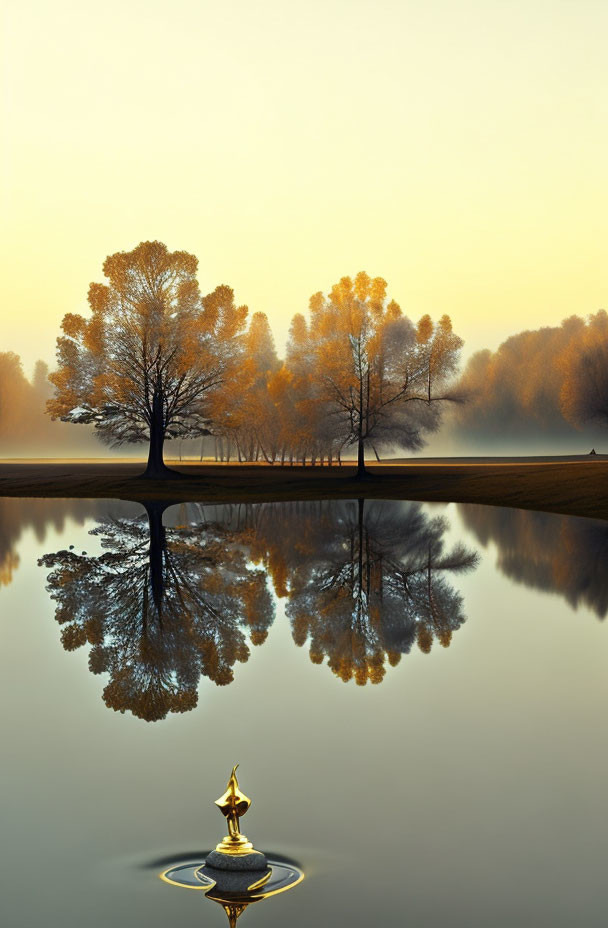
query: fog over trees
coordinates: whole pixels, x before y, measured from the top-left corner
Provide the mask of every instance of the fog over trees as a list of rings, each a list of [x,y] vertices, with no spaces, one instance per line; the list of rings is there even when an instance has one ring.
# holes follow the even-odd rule
[[[102,267],[109,284],[92,283],[89,290],[90,318],[67,313],[58,342],[58,369],[49,376],[57,391],[47,407],[53,418],[93,425],[102,441],[112,446],[148,441],[149,451],[146,477],[169,476],[162,455],[166,438],[191,438],[213,433],[221,440],[221,457],[236,453],[239,459],[331,461],[346,448],[357,448],[359,472],[363,473],[365,449],[398,445],[410,449],[421,447],[424,433],[438,429],[441,405],[450,397],[446,382],[455,373],[462,340],[453,333],[449,317],[444,315],[436,327],[427,315],[415,325],[403,315],[396,302],[387,298],[385,281],[360,272],[354,280],[344,276],[325,297],[320,291],[310,299],[310,323],[298,316],[293,320],[285,364],[279,361],[265,314],[255,313],[245,331],[248,308],[235,305],[233,290],[224,284],[202,298],[196,281],[197,258],[185,252],[170,252],[161,242],[144,242],[131,251],[109,256]]]
[[[64,444],[83,454],[93,455],[96,451],[96,444],[90,435],[84,434],[74,441],[74,430],[64,423],[53,423],[45,413],[46,404],[52,395],[52,387],[48,380],[48,367],[42,360],[36,363],[31,379],[26,378],[20,358],[12,352],[0,350],[0,455],[9,456],[62,455]]]
[[[585,318],[571,316],[557,326],[522,332],[510,337],[494,352],[487,350],[478,352],[471,357],[455,389],[464,402],[453,405],[447,426],[460,442],[473,441],[477,443],[507,442],[523,451],[530,442],[562,443],[584,445],[583,430],[592,445],[600,441],[608,421],[608,315],[602,310]],[[580,451],[590,450],[583,446]]]
[[[594,445],[600,451],[608,419],[608,315],[602,310],[584,318],[572,315],[559,325],[514,334],[493,351],[488,349],[472,354],[461,374],[458,370],[463,340],[453,331],[450,317],[409,319],[390,295],[385,280],[361,272],[311,296],[307,313],[295,313],[282,358],[264,311],[251,314],[226,283],[202,296],[197,281],[198,258],[183,251],[170,252],[162,242],[143,242],[131,251],[109,255],[102,267],[108,283],[92,283],[88,293],[90,316],[66,313],[57,343],[57,368],[50,373],[41,360],[28,380],[17,355],[0,351],[0,455],[96,457],[104,445],[132,454],[148,449],[148,477],[169,476],[162,454],[166,442],[170,442],[169,455],[271,463],[340,465],[345,458],[357,457],[359,473],[364,474],[365,459],[420,450],[441,428],[440,440],[431,441],[429,454],[548,453],[586,452]],[[88,428],[72,429],[68,423],[87,424]]]

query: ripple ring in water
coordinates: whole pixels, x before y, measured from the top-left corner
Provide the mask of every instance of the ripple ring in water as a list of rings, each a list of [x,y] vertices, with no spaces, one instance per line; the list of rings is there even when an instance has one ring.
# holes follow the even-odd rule
[[[260,887],[258,878],[246,891],[253,902],[285,891],[299,884],[304,878],[304,872],[297,867],[283,862],[279,863],[269,859],[269,865],[271,872],[269,877]],[[159,874],[161,880],[175,886],[208,892],[215,886],[215,882],[207,873],[202,872],[206,861],[198,861],[185,864],[178,864],[171,867]]]

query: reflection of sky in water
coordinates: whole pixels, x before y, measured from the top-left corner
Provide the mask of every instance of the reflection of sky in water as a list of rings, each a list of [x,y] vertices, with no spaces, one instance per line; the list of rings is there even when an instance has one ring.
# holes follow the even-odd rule
[[[99,540],[87,534],[93,520],[60,533],[50,526],[42,542],[26,527],[16,545],[20,560],[11,584],[0,589],[3,642],[0,672],[5,813],[3,817],[3,923],[12,926],[101,926],[109,921],[136,926],[223,924],[224,914],[194,894],[167,887],[141,866],[151,859],[207,847],[221,837],[222,823],[212,803],[232,764],[240,761],[243,786],[254,801],[245,830],[260,848],[294,856],[311,876],[292,892],[249,909],[243,916],[243,925],[369,924],[374,921],[429,926],[599,926],[604,924],[606,838],[604,812],[608,751],[603,733],[608,645],[605,627],[584,604],[575,612],[563,598],[515,583],[494,567],[499,551],[491,540],[476,571],[450,581],[463,596],[465,619],[448,648],[434,647],[428,655],[415,648],[376,686],[346,685],[294,645],[281,599],[267,641],[235,669],[234,683],[221,689],[203,677],[197,710],[152,725],[108,710],[100,699],[100,678],[89,673],[85,651],[64,653],[37,557],[71,544],[92,554],[100,551]],[[427,506],[425,512],[446,514],[451,524],[445,545],[460,539],[477,549],[477,535],[462,529],[462,507]],[[545,529],[552,544],[557,521]]]

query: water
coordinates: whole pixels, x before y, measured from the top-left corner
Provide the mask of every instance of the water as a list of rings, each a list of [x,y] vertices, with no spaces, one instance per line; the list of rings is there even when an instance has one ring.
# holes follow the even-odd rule
[[[233,507],[173,506],[163,512],[121,502],[0,500],[0,616],[4,641],[0,668],[3,786],[1,919],[8,928],[126,925],[227,925],[222,909],[199,893],[163,884],[156,875],[171,864],[195,859],[223,836],[223,822],[214,805],[235,762],[253,806],[241,825],[258,848],[299,862],[307,878],[295,889],[247,908],[238,926],[396,923],[424,926],[597,926],[605,924],[606,790],[608,751],[605,733],[608,583],[606,522],[481,507],[367,502],[284,504]]]

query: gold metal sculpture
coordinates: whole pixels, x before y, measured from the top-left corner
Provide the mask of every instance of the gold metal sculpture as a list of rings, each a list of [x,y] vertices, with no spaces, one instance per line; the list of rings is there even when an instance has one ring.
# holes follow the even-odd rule
[[[254,853],[253,845],[239,829],[239,820],[248,810],[252,801],[240,790],[236,773],[238,763],[233,769],[228,782],[226,791],[215,803],[227,819],[228,833],[216,847],[217,852],[236,856]]]
[[[196,890],[203,890],[207,898],[222,905],[231,928],[235,928],[237,920],[248,906],[294,887],[304,879],[304,874],[298,866],[284,860],[280,862],[268,860],[265,854],[255,850],[252,844],[240,830],[240,819],[249,809],[252,801],[240,790],[236,774],[237,764],[229,777],[226,791],[215,803],[227,820],[228,834],[201,863],[177,863],[160,874],[161,879],[173,885]]]

